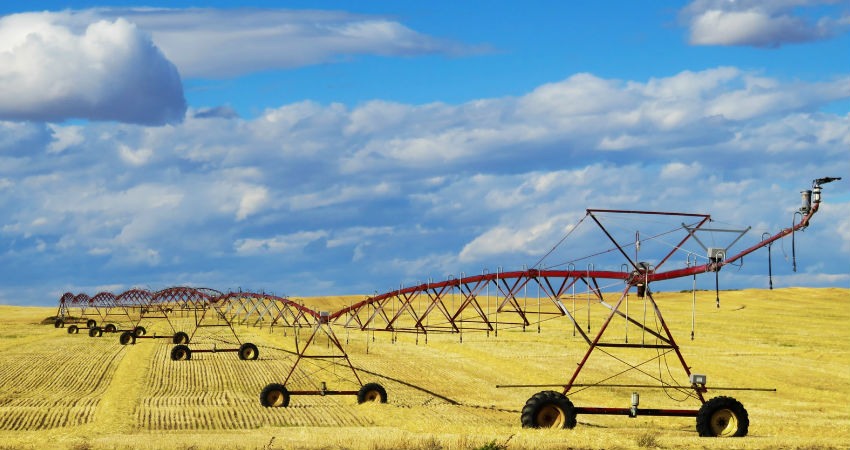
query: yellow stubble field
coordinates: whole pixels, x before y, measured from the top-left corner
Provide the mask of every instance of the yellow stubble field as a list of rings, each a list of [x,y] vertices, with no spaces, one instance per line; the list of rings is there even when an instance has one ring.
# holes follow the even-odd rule
[[[240,361],[234,353],[197,353],[188,361],[172,361],[169,356],[173,344],[167,339],[148,339],[123,347],[114,333],[95,338],[40,324],[55,308],[0,306],[0,449],[261,448],[439,449],[522,448],[565,449],[695,448],[718,449],[850,449],[850,289],[789,288],[773,290],[720,291],[721,308],[715,308],[715,292],[699,291],[693,311],[691,293],[655,293],[661,311],[693,372],[707,374],[710,386],[772,388],[777,391],[714,391],[707,396],[730,395],[742,402],[750,415],[749,435],[743,438],[699,438],[692,418],[602,416],[578,415],[578,426],[571,430],[533,430],[520,427],[520,411],[528,398],[546,387],[500,388],[496,385],[565,383],[588,347],[564,317],[526,328],[504,327],[498,333],[471,332],[424,336],[336,330],[363,382],[378,382],[388,390],[388,404],[358,404],[353,396],[293,396],[289,408],[263,408],[258,395],[267,383],[282,382],[293,363],[294,330],[242,325],[235,327],[240,340],[253,342],[261,349],[258,361]],[[660,358],[653,349],[592,355],[577,382],[590,384],[627,368],[619,359],[632,361],[648,374],[686,385],[687,380],[674,353]],[[698,409],[699,404],[663,389],[597,387],[569,395],[575,406],[629,407],[631,393],[639,390],[642,408]],[[330,389],[356,389],[356,381],[347,366],[310,361],[302,363],[287,387],[313,389],[324,380]],[[613,321],[607,338],[635,342],[652,338],[621,320]],[[220,329],[197,346],[226,348],[235,342],[228,329]],[[334,310],[350,302],[351,298],[304,299],[310,308]],[[318,352],[334,350],[322,335],[312,346]],[[630,315],[643,315],[643,303],[632,299]],[[590,329],[597,331],[605,314],[593,314]],[[171,332],[148,324],[148,334]],[[692,311],[696,315],[695,339],[691,341]],[[611,381],[636,382],[629,373]],[[310,331],[301,330],[301,343]]]

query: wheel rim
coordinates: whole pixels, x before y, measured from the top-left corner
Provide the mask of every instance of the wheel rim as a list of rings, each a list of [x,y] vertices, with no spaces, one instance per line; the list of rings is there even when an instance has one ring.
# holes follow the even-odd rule
[[[544,405],[536,416],[536,421],[539,427],[544,428],[562,428],[566,420],[566,416],[563,410],[554,405]]]
[[[711,418],[710,425],[713,433],[717,436],[729,436],[734,435],[738,427],[738,422],[737,417],[733,411],[729,409],[721,409],[714,413]]]
[[[177,360],[186,360],[187,358],[187,353],[184,349],[180,349],[176,351],[175,354]]]
[[[253,349],[251,348],[246,348],[242,351],[243,359],[247,360],[254,359],[255,353]]]
[[[269,406],[274,407],[279,407],[283,406],[285,399],[283,392],[279,390],[270,390],[266,395],[266,400]]]
[[[371,390],[367,392],[366,392],[364,396],[364,402],[380,402],[381,397],[380,393],[376,390]]]

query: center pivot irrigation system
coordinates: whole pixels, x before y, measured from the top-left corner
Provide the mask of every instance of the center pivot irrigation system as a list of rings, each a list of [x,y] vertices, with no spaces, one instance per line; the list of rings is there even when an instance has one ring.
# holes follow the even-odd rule
[[[749,419],[741,402],[725,395],[706,400],[708,391],[768,389],[709,386],[705,375],[692,373],[652,294],[651,285],[658,282],[687,277],[694,277],[694,304],[697,274],[714,273],[718,309],[720,304],[718,273],[723,267],[742,261],[745,256],[790,235],[796,272],[795,233],[806,229],[820,205],[822,185],[841,178],[814,179],[811,190],[802,191],[802,206],[793,213],[792,226],[771,234],[762,235],[760,241],[736,253],[728,252],[750,229],[717,227],[709,215],[674,212],[588,209],[584,217],[534,268],[511,272],[501,271],[420,284],[376,295],[329,315],[329,322],[360,330],[414,333],[425,336],[432,332],[447,332],[462,335],[466,331],[483,331],[498,335],[499,328],[526,328],[558,316],[566,316],[588,347],[567,382],[553,385],[503,385],[497,387],[561,387],[561,391],[545,390],[530,397],[522,409],[521,424],[530,428],[574,428],[577,414],[601,415],[695,417],[699,436],[744,436],[748,433]],[[632,392],[630,408],[575,406],[568,396],[593,387],[614,388],[659,388],[680,393],[702,405],[699,409],[663,409],[639,408],[639,393]],[[592,223],[611,246],[588,256],[544,267],[543,262],[573,233],[582,241],[590,240],[590,233],[581,223]],[[603,353],[625,365],[626,369],[591,383],[578,383],[579,376],[594,353]],[[667,354],[675,355],[683,370],[687,383],[669,381],[646,370],[645,363],[666,360]],[[591,262],[579,270],[577,264],[610,255],[623,257],[619,270],[600,270]],[[613,384],[610,380],[627,374],[651,378],[655,384]],[[595,332],[591,332],[591,304],[607,311],[607,316]],[[634,363],[625,360],[624,353],[647,351],[654,353],[651,358]],[[606,339],[612,332],[615,319],[623,321],[625,339]],[[577,308],[576,285],[586,287],[587,305],[583,311]],[[676,253],[686,255],[685,267],[667,269]],[[634,290],[643,310],[629,312],[629,295]],[[609,303],[602,291],[612,287],[620,291],[615,301]],[[637,328],[640,338],[629,340],[628,327]],[[713,241],[716,235],[726,236],[725,245],[719,246]],[[654,232],[648,234],[633,230],[636,223]],[[587,312],[587,328],[578,315]],[[712,246],[707,246],[707,235],[712,237]],[[537,298],[535,311],[534,290]]]
[[[578,414],[601,415],[695,417],[699,436],[746,436],[750,420],[742,403],[729,396],[706,397],[712,391],[773,389],[709,386],[706,375],[692,373],[650,289],[654,283],[693,276],[694,308],[696,303],[696,276],[714,272],[717,308],[720,304],[718,272],[725,266],[741,263],[746,255],[791,235],[793,263],[796,272],[795,233],[806,229],[820,206],[822,186],[839,178],[814,179],[810,190],[802,191],[802,206],[793,213],[791,226],[774,233],[763,233],[760,241],[734,254],[730,250],[750,229],[719,227],[708,214],[628,210],[588,209],[582,219],[535,266],[518,271],[497,271],[468,276],[464,274],[442,281],[422,283],[372,296],[334,312],[317,312],[287,298],[238,291],[215,296],[200,290],[168,291],[168,310],[154,293],[148,301],[136,301],[147,310],[155,307],[166,317],[179,311],[194,310],[197,331],[209,311],[233,331],[232,323],[301,329],[312,328],[310,335],[300,343],[296,332],[295,361],[281,383],[268,384],[260,393],[260,403],[267,407],[287,407],[292,395],[357,395],[358,402],[387,402],[387,391],[377,383],[363,384],[333,328],[373,332],[411,333],[427,341],[430,333],[454,333],[462,343],[464,332],[485,332],[497,336],[501,331],[539,327],[546,320],[568,317],[573,335],[585,342],[588,347],[566,382],[546,385],[499,385],[504,388],[551,388],[532,395],[521,410],[521,426],[531,428],[574,428]],[[597,387],[612,389],[663,389],[700,403],[699,409],[664,409],[640,407],[639,392],[632,392],[630,408],[574,405],[568,396]],[[309,390],[287,388],[300,362],[309,359],[326,360],[349,367],[360,390],[329,390],[323,381],[320,388]],[[594,354],[609,356],[626,368],[592,382],[577,382]],[[581,258],[560,258],[558,251],[581,252],[596,237],[609,245]],[[85,320],[91,309],[85,298],[66,294],[60,304],[81,307],[78,321]],[[187,336],[172,350],[172,359],[190,359]],[[666,359],[668,354],[681,364],[683,381],[677,382]],[[327,338],[329,352],[308,351],[322,334]],[[256,346],[242,358],[244,344],[239,349],[241,359],[256,359]],[[604,320],[592,323],[591,310],[603,311]],[[673,268],[674,255],[685,256],[684,267]],[[659,365],[659,373],[652,373],[646,365],[651,362]],[[128,337],[141,335],[137,322]],[[663,360],[670,378],[660,373]],[[692,317],[691,340],[694,336],[695,312]],[[716,242],[717,235],[724,237],[722,245]],[[87,326],[93,329],[97,326],[89,319]],[[625,383],[612,383],[615,378]]]

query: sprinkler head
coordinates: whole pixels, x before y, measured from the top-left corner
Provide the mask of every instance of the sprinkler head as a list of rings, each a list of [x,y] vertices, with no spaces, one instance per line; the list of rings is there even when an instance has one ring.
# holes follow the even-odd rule
[[[820,178],[813,180],[813,186],[818,186],[843,179],[840,177],[822,177],[824,178]]]

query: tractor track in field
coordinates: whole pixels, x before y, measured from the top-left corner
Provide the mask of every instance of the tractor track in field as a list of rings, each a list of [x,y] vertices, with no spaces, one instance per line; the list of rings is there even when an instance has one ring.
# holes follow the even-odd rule
[[[149,370],[149,362],[156,347],[151,345],[122,346],[122,350],[115,355],[123,354],[102,397],[94,419],[94,425],[99,428],[120,431],[128,431],[136,427],[132,419],[136,408],[139,403],[142,381],[146,378]]]

